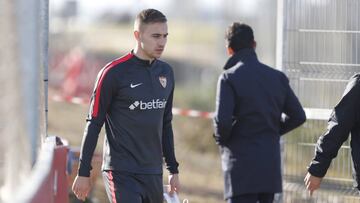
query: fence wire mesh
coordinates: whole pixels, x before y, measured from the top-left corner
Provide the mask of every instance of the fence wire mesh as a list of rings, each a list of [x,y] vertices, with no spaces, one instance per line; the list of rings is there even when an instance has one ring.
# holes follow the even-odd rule
[[[342,95],[348,80],[352,75],[360,71],[359,53],[360,21],[359,15],[360,1],[356,0],[284,0],[284,23],[283,32],[284,36],[283,53],[283,69],[290,78],[292,86],[304,107],[311,108],[332,109],[340,99]],[[353,189],[352,168],[349,140],[345,142],[339,151],[337,158],[333,161],[319,191],[316,191],[314,197],[309,197],[303,185],[303,179],[306,173],[306,167],[313,156],[315,144],[319,136],[326,131],[327,120],[308,120],[304,126],[284,138],[284,202],[318,202],[330,202],[334,203],[359,202],[360,198],[357,191]]]

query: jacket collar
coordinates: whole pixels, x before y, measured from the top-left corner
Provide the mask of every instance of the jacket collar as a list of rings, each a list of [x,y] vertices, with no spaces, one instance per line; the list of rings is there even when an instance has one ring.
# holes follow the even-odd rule
[[[249,61],[254,61],[254,60],[258,61],[257,56],[254,49],[252,48],[245,48],[240,50],[231,56],[227,61],[223,69],[226,70],[232,67],[237,63],[240,61],[244,63],[244,64]]]
[[[157,59],[154,59],[151,63],[150,60],[145,60],[138,57],[134,54],[133,49],[131,52],[133,55],[133,57],[132,57],[135,62],[136,63],[143,66],[151,66],[156,63]]]

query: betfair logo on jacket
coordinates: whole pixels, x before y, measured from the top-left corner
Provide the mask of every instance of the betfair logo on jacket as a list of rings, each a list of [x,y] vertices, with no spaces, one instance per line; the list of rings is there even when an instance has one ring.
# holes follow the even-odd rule
[[[165,108],[166,104],[167,101],[164,98],[163,100],[157,99],[153,99],[153,100],[148,102],[140,101],[136,101],[132,104],[129,107],[130,110],[134,110],[139,107],[141,111],[142,110],[160,109],[161,109]]]

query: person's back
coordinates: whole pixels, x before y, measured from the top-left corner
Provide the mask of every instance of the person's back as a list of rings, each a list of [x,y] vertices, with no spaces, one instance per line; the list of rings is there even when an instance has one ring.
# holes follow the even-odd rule
[[[239,57],[237,64],[225,72],[228,78],[228,82],[233,86],[236,97],[237,107],[233,115],[240,120],[239,121],[236,130],[236,134],[241,134],[241,136],[250,137],[265,135],[279,136],[280,121],[288,90],[288,82],[286,77],[283,73],[265,65],[259,62],[253,49],[244,49],[239,51],[234,57]],[[258,126],[255,128],[250,128],[247,126]]]
[[[252,30],[249,26],[235,23],[231,28],[232,32],[229,41],[231,56],[225,66],[225,70],[219,78],[216,109],[214,121],[215,129],[215,140],[220,145],[223,171],[225,180],[225,198],[230,202],[272,202],[273,194],[282,191],[281,179],[280,136],[302,124],[305,120],[305,114],[298,100],[291,89],[287,77],[281,72],[259,62],[254,49],[256,44],[253,40]],[[240,48],[231,44],[232,40],[240,44]],[[286,114],[287,118],[282,119],[282,113]]]

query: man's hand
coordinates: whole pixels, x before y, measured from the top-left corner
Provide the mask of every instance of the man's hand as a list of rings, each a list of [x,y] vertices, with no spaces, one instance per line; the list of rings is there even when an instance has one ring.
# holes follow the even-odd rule
[[[169,186],[170,184],[170,189],[169,194],[172,195],[173,195],[174,192],[179,192],[180,188],[180,185],[179,178],[178,174],[170,174],[168,178]]]
[[[305,187],[306,185],[307,190],[309,190],[310,197],[311,195],[312,197],[313,192],[320,187],[320,186],[322,179],[323,178],[317,177],[316,177],[312,175],[308,172],[304,179]]]
[[[72,189],[72,190],[76,196],[79,200],[85,201],[85,200],[89,193],[91,188],[91,184],[90,177],[76,176],[76,177],[73,184]]]

